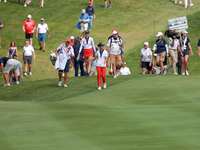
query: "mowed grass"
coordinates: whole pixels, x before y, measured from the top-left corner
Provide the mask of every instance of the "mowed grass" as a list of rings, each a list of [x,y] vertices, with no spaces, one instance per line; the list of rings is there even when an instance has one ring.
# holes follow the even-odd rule
[[[29,85],[29,88],[32,93],[26,93],[28,99],[31,94],[37,101],[57,101],[55,102],[31,102],[24,96],[24,102],[20,101],[2,101],[0,107],[0,134],[0,149],[5,150],[13,150],[17,149],[24,150],[30,149],[45,150],[66,149],[75,150],[79,149],[104,150],[140,149],[141,150],[180,149],[184,150],[200,148],[199,142],[200,138],[199,99],[200,95],[199,93],[200,83],[195,81],[199,80],[199,76],[168,76],[166,81],[166,76],[131,76],[127,77],[119,77],[118,85],[112,80],[108,78],[108,89],[99,91],[95,90],[84,94],[77,94],[72,98],[69,93],[76,90],[71,88],[65,89],[52,87],[55,92],[52,97],[52,90],[48,87],[44,93],[47,97],[42,97],[35,88]],[[81,82],[78,90],[86,88]],[[41,84],[46,84],[44,80],[43,83],[37,83],[39,90]],[[13,90],[19,86],[13,86]],[[69,81],[69,85],[73,82]],[[94,87],[91,84],[91,89]],[[62,102],[60,99],[62,96]]]

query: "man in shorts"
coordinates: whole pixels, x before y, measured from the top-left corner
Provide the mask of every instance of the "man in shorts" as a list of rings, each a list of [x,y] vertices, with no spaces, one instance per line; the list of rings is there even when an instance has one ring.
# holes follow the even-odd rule
[[[36,32],[36,39],[38,36],[39,47],[40,45],[40,50],[44,49],[43,50],[44,53],[45,51],[45,44],[46,36],[46,32],[48,32],[48,37],[50,37],[50,32],[47,24],[45,23],[44,22],[44,18],[41,18],[41,22],[42,23],[38,24]],[[43,42],[43,46],[42,48],[41,42]]]
[[[32,45],[32,42],[33,34],[36,28],[36,24],[35,24],[34,20],[30,19],[33,17],[30,15],[27,16],[28,19],[24,21],[23,26],[23,30],[25,33],[25,37],[29,42],[30,45]]]
[[[29,75],[32,75],[31,68],[32,60],[32,56],[33,54],[33,59],[35,62],[35,54],[34,49],[30,44],[29,46],[29,41],[27,40],[25,44],[26,44],[23,48],[23,58],[25,66],[25,71],[24,76],[27,76],[27,67],[29,64]]]
[[[55,52],[56,56],[55,61],[56,59],[56,63],[54,68],[57,70],[58,68],[59,70],[59,81],[58,86],[61,87],[62,85],[62,75],[63,71],[65,72],[64,81],[64,85],[62,86],[67,87],[67,83],[66,85],[69,69],[69,67],[71,56],[74,57],[74,51],[72,46],[70,46],[71,39],[70,41],[69,37],[65,42],[65,43],[60,44],[56,50]]]
[[[21,61],[17,68],[16,72],[17,72],[18,81],[20,82],[20,76],[23,81],[22,67]],[[16,80],[13,73],[13,72],[10,72],[10,83],[15,82],[16,84]],[[13,55],[13,59],[18,60],[18,59],[17,55]]]
[[[89,15],[87,14],[85,9],[82,9],[82,13],[79,17],[79,21],[81,22],[81,31],[84,38],[85,36],[85,32],[88,28],[89,19]]]
[[[17,69],[20,64],[20,63],[19,61],[14,59],[10,59],[9,57],[4,57],[0,59],[0,63],[1,67],[0,75],[2,75],[2,72],[6,83],[4,86],[10,86],[10,82],[9,84],[8,80],[9,82],[8,75],[10,72],[11,71],[15,72],[14,73],[15,78],[16,80],[16,84],[19,84],[17,73]],[[3,68],[4,66],[4,70]]]
[[[118,32],[115,28],[112,32],[113,35],[108,38],[107,49],[108,54],[109,52],[110,60],[111,67],[113,70],[114,77],[115,79],[117,78],[117,74],[116,71],[120,68],[121,64],[121,57],[122,59],[121,52],[121,48],[124,46],[121,46],[118,44],[122,42],[122,39],[119,35],[118,37]]]
[[[1,47],[1,29],[3,26],[3,24],[1,20],[0,21],[0,49]]]

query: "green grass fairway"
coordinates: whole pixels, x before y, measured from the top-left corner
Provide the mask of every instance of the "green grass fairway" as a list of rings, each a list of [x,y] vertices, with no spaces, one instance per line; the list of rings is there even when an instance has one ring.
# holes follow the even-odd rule
[[[107,90],[95,91],[85,94],[72,97],[68,98],[68,92],[71,92],[75,89],[54,88],[55,93],[53,99],[58,102],[29,102],[28,98],[26,102],[2,101],[0,107],[0,135],[0,150],[13,150],[17,149],[24,150],[31,150],[35,149],[40,150],[56,150],[54,149],[65,150],[67,149],[72,150],[123,150],[127,149],[146,150],[154,150],[167,149],[196,150],[200,148],[200,119],[199,117],[200,113],[199,109],[200,105],[199,100],[200,95],[199,90],[200,89],[199,76],[168,76],[166,81],[166,76],[153,76],[149,77],[133,76],[119,78],[119,83],[114,85],[108,77],[108,86]],[[37,94],[37,90],[28,86],[35,99],[42,101],[45,98]],[[51,95],[51,89],[46,89],[46,94]],[[46,101],[51,101],[51,98],[47,96]],[[18,86],[13,86],[14,91]],[[59,101],[60,97],[62,97],[62,101]],[[41,85],[46,81],[42,81]]]

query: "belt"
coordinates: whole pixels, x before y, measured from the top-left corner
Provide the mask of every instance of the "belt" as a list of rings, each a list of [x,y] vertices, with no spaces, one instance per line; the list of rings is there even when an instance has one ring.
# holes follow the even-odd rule
[[[38,33],[41,34],[47,34],[45,33]]]
[[[24,56],[27,57],[32,57],[32,55],[30,56]]]

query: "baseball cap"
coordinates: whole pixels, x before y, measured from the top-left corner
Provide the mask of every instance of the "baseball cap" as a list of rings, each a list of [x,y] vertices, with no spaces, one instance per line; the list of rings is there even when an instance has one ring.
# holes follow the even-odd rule
[[[41,21],[44,21],[44,18],[41,18]]]
[[[71,42],[70,38],[67,38],[66,41],[66,43],[70,43]]]
[[[85,9],[82,9],[82,13],[85,13]]]
[[[112,32],[112,34],[117,34],[118,33],[117,29],[113,29]]]
[[[71,36],[70,39],[74,39],[74,36]]]
[[[104,46],[103,42],[100,42],[98,45],[98,47],[103,46]]]
[[[184,31],[183,29],[182,34],[185,34],[190,33],[188,32],[185,30]]]
[[[32,16],[30,15],[28,15],[27,18],[32,18]]]
[[[163,35],[163,33],[162,32],[158,32],[158,34],[156,36],[158,37]]]
[[[85,34],[89,34],[89,31],[87,30],[86,29]]]
[[[149,46],[149,43],[148,42],[144,42],[144,46],[145,45]]]
[[[90,2],[89,0],[88,4],[92,4],[91,0]]]

